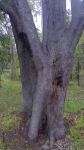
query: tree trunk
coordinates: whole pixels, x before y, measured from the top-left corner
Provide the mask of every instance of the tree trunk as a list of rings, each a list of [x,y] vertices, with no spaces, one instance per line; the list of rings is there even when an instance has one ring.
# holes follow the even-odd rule
[[[63,88],[58,86],[57,88],[56,86],[56,92],[51,94],[50,97],[47,108],[48,124],[49,133],[50,143],[54,143],[55,140],[59,139],[64,138],[66,134],[66,130],[64,124],[63,116],[64,108],[64,104],[65,96],[66,92],[64,88],[63,90]]]
[[[30,117],[31,115],[33,100],[33,98],[35,90],[37,79],[37,73],[36,68],[34,64],[33,60],[30,55],[27,49],[25,49],[24,45],[23,47],[23,43],[22,39],[19,38],[15,27],[14,22],[10,16],[13,31],[15,38],[17,46],[18,58],[19,58],[20,70],[22,85],[22,89],[24,100],[24,112],[27,112]]]
[[[45,66],[42,70],[39,71],[38,75],[38,79],[36,89],[34,100],[33,104],[32,113],[31,122],[30,124],[28,136],[31,141],[34,141],[38,136],[38,132],[40,128],[40,124],[42,123],[42,114],[45,109],[45,107],[47,103],[47,99],[49,94],[50,84],[49,85],[50,79],[50,73],[48,69],[49,68]]]
[[[11,80],[15,80],[15,74],[14,61],[14,47],[13,43],[10,43],[9,47],[10,45],[10,78]]]
[[[53,62],[51,61],[52,59],[51,55],[48,64],[43,67],[43,70],[41,70],[39,75],[38,76],[37,88],[36,89],[35,98],[33,104],[32,114],[30,126],[28,135],[30,140],[32,141],[36,139],[38,137],[38,133],[40,126],[40,121],[42,124],[42,112],[43,114],[45,103],[47,106],[47,125],[49,130],[48,131],[50,139],[50,142],[52,142],[57,139],[65,137],[66,133],[66,129],[65,128],[63,119],[64,103],[66,95],[66,92],[69,80],[73,62],[73,57],[70,57],[69,50],[70,50],[66,43],[60,43],[60,47],[64,54],[63,53],[61,57],[61,54],[57,55],[59,56],[58,60],[55,59],[56,61],[53,60]],[[68,49],[68,51],[65,50]],[[61,37],[60,38],[62,41]]]
[[[47,115],[47,124],[50,142],[53,143],[56,139],[63,138],[66,134],[66,130],[64,124],[63,118],[64,104],[68,84],[73,64],[74,52],[75,48],[83,30],[84,24],[82,17],[79,13],[76,18],[76,13],[72,18],[72,20],[68,28],[66,22],[66,0],[42,0],[43,6],[43,46],[39,41],[36,29],[34,24],[32,15],[28,3],[27,5],[27,0],[13,0],[15,1],[10,0],[6,1],[6,0],[0,2],[0,8],[4,11],[9,14],[17,47],[20,66],[22,86],[24,98],[24,110],[28,112],[31,118],[29,125],[28,136],[31,141],[35,141],[38,136],[41,123],[42,125],[42,120],[43,114]],[[77,0],[75,11],[78,12],[80,8],[79,4],[79,0]],[[74,4],[72,0],[72,15],[73,13],[73,8]],[[46,112],[45,110],[46,107]]]
[[[38,74],[37,69],[42,67],[42,61],[44,62],[45,59],[42,60],[43,54],[41,54],[40,49],[41,51],[41,46],[39,43],[38,34],[37,36],[36,28],[32,26],[34,26],[33,18],[29,7],[27,4],[28,4],[26,0],[24,1],[20,1],[14,0],[11,5],[12,9],[10,9],[9,14],[12,26],[15,39],[18,52],[18,54],[20,65],[21,78],[22,82],[22,86],[24,101],[24,111],[28,112],[31,117],[31,112],[34,95],[36,86],[37,78]],[[28,14],[29,16],[29,17],[27,16]],[[21,19],[18,18],[20,17]],[[33,55],[34,52],[34,57]],[[23,9],[24,7],[24,11]],[[25,14],[25,18],[24,16]]]
[[[80,85],[80,66],[79,57],[77,60],[76,73],[77,83],[79,87]]]

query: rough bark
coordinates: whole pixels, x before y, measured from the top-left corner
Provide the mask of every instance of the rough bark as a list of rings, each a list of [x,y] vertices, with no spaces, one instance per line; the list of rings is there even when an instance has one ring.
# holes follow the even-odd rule
[[[22,88],[24,100],[24,111],[29,113],[28,114],[30,117],[32,109],[33,98],[35,90],[37,79],[37,73],[36,68],[34,64],[33,60],[30,55],[29,53],[31,53],[24,47],[23,43],[24,44],[22,41],[22,38],[20,41],[20,37],[19,39],[16,29],[16,28],[13,21],[11,17],[10,16],[13,32],[15,37],[18,53],[18,55],[20,67],[20,71],[22,84]]]
[[[36,89],[34,100],[33,105],[32,111],[32,115],[29,131],[28,136],[30,140],[35,140],[38,136],[38,131],[40,126],[40,122],[42,119],[42,114],[44,110],[45,105],[46,105],[49,92],[50,86],[49,88],[50,76],[50,70],[49,72],[48,67],[44,67],[43,69],[39,71],[38,75],[38,79]]]
[[[81,2],[77,0],[75,11],[73,11],[73,7],[75,2],[75,0],[72,1],[72,15],[73,15],[71,23],[67,29],[66,20],[66,0],[42,0],[43,12],[43,48],[41,46],[33,20],[30,9],[28,5],[26,0],[13,0],[15,1],[9,0],[7,4],[6,0],[2,0],[1,3],[0,8],[4,11],[9,14],[16,42],[20,64],[21,76],[24,97],[25,107],[25,111],[32,112],[31,119],[29,126],[28,136],[30,140],[35,140],[38,136],[40,125],[42,122],[42,115],[44,110],[45,104],[47,108],[47,122],[49,137],[52,144],[56,139],[63,138],[66,134],[66,130],[64,126],[63,115],[64,107],[64,103],[66,95],[67,87],[69,82],[70,74],[72,69],[74,56],[74,51],[81,34],[84,26],[83,15],[81,15]],[[76,17],[76,11],[78,15]]]
[[[55,140],[62,138],[64,138],[66,134],[66,130],[64,125],[63,116],[63,111],[64,111],[63,109],[65,97],[65,93],[66,93],[65,89],[61,88],[63,87],[58,86],[58,88],[55,84],[56,88],[56,92],[55,93],[51,93],[47,107],[48,124],[49,134],[50,142],[53,143],[54,143]]]
[[[79,18],[81,13],[80,8],[81,10],[81,5],[80,0],[71,0],[71,5],[72,15],[72,19],[75,21]],[[75,12],[75,13],[74,14],[74,12]]]

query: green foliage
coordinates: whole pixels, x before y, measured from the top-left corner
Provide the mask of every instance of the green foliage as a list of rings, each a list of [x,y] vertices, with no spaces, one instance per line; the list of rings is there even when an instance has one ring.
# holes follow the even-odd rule
[[[1,149],[5,147],[5,143],[4,143],[2,138],[0,138],[0,149],[3,150]]]
[[[2,76],[2,88],[0,90],[0,112],[4,112],[4,111],[6,112],[11,111],[9,112],[14,111],[20,112],[21,110],[22,112],[23,106],[23,104],[21,92],[21,85],[20,81],[13,81],[8,78],[9,76],[9,75],[7,72],[5,75],[5,72]]]
[[[6,69],[7,65],[8,55],[7,51],[4,49],[0,48],[0,76],[2,74],[4,69]]]
[[[84,31],[77,46],[75,55],[77,56],[75,57],[84,57]]]
[[[73,80],[77,79],[77,75],[81,76],[80,75],[82,74],[80,74],[82,69],[84,69],[84,31],[83,33],[78,44],[76,48],[75,55],[74,65],[73,68],[71,76],[72,74],[72,80]]]
[[[8,34],[1,34],[0,36],[0,40],[2,48],[5,48],[3,49],[8,50],[9,49],[10,37]]]
[[[84,109],[84,102],[81,102],[81,103],[77,101],[66,101],[65,104],[65,112],[73,112],[71,113],[75,112],[80,111],[78,110]]]
[[[83,150],[84,146],[84,136],[82,136],[82,132],[84,129],[84,116],[80,115],[82,116],[75,121],[75,125],[71,127],[69,132],[70,138],[71,138],[73,142],[72,141],[73,145],[72,143],[73,150],[77,149],[78,150]]]
[[[14,80],[20,80],[20,70],[19,63],[18,56],[16,52],[14,52],[14,62],[13,63],[14,67],[13,65],[14,69]]]
[[[76,128],[81,130],[84,129],[84,116],[82,114],[79,119],[76,120],[75,125],[76,123]]]
[[[75,127],[71,127],[70,130],[70,134],[71,138],[73,138],[75,140],[79,140],[81,137],[80,130],[79,130]]]
[[[66,99],[65,104],[65,109],[66,115],[65,117],[67,121],[68,117],[67,113],[68,111],[69,115],[71,114],[74,118],[74,123],[72,118],[72,122],[73,124],[71,127],[70,125],[69,134],[71,142],[71,149],[74,150],[83,150],[84,148],[84,133],[82,137],[82,133],[84,130],[84,117],[83,113],[79,113],[81,112],[81,109],[84,113],[83,109],[84,111],[84,91],[83,87],[79,86],[81,87],[77,86],[77,84],[75,82],[71,81],[69,85],[69,86]]]
[[[7,114],[9,115],[5,115],[2,119],[2,120],[1,124],[4,131],[11,131],[12,129],[12,127],[14,127],[17,121],[17,119],[16,115],[12,115],[14,116]]]
[[[6,70],[8,63],[8,56],[9,58],[8,49],[9,41],[9,37],[5,35],[0,35],[0,82],[1,80],[1,76],[5,68]],[[1,82],[0,85],[1,87]]]
[[[81,109],[84,109],[84,91],[81,85],[80,87],[78,86],[77,85],[77,84],[72,81],[71,80],[69,87],[68,88],[67,95],[65,103],[65,112],[77,112]]]

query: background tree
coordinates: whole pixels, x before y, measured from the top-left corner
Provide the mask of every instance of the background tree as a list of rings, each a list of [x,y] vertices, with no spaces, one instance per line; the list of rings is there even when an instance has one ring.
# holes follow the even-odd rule
[[[84,68],[84,34],[83,32],[79,42],[78,43],[76,48],[75,55],[73,56],[75,56],[73,69],[71,75],[71,80],[76,80],[79,87],[80,85],[81,87],[81,82],[82,72],[84,71],[82,71]]]
[[[4,45],[4,42],[6,42],[6,39],[4,37],[0,36],[0,40],[1,42],[0,42],[0,87],[1,87],[1,77],[3,72],[5,68],[6,69],[7,68],[7,64],[8,64],[8,51],[7,52],[6,45]],[[5,44],[6,44],[6,43]]]
[[[7,71],[9,74],[9,76],[11,80],[16,80],[14,79],[19,78],[18,75],[19,77],[19,72],[16,70],[19,70],[19,65],[17,59],[18,59],[16,55],[17,55],[17,53],[15,43],[14,37],[12,32],[12,28],[10,23],[10,19],[9,19],[8,15],[4,14],[6,13],[1,12],[0,15],[0,28],[1,26],[0,31],[1,37],[0,35],[1,39],[0,38],[1,42],[1,44],[3,40],[4,45],[3,43],[3,49],[4,47],[8,54],[7,58],[8,56],[8,60],[7,65],[8,63],[7,67],[6,65]],[[2,40],[2,34],[4,37]],[[18,69],[17,67],[18,65]]]
[[[20,68],[22,84],[24,100],[24,111],[28,112],[29,117],[30,115],[30,120],[28,134],[28,138],[32,141],[36,140],[40,126],[41,126],[43,117],[47,116],[47,126],[49,138],[51,143],[57,139],[62,138],[66,135],[66,131],[63,119],[64,103],[66,95],[67,87],[69,82],[70,74],[72,69],[75,49],[80,38],[84,26],[83,11],[83,7],[84,1],[76,0],[71,0],[72,15],[72,19],[70,23],[71,24],[67,24],[66,17],[66,0],[42,0],[43,22],[43,43],[40,43],[38,36],[37,31],[34,24],[33,19],[30,8],[28,4],[27,0],[13,0],[15,1],[10,0],[6,1],[7,0],[0,0],[0,9],[9,15],[13,31],[17,47],[18,55],[20,64]]]

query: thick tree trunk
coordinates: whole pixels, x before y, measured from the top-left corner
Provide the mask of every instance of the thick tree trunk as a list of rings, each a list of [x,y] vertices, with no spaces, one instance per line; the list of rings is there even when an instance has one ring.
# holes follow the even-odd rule
[[[37,72],[37,68],[40,67],[41,67],[41,60],[42,56],[40,52],[41,47],[40,46],[39,41],[35,27],[34,28],[33,18],[31,14],[31,12],[26,0],[23,1],[19,0],[15,0],[13,1],[8,1],[8,4],[5,0],[4,3],[2,0],[0,7],[1,5],[1,9],[2,9],[7,13],[8,13],[10,18],[14,35],[16,43],[18,54],[19,61],[20,63],[20,69],[22,85],[22,88],[24,100],[24,111],[28,112],[29,115],[31,115],[33,99],[34,97],[35,90],[37,79],[38,74]],[[5,10],[5,6],[7,6],[6,8]],[[34,52],[34,57],[33,55]],[[37,57],[39,56],[40,58]],[[33,49],[33,53],[32,51]],[[38,65],[35,65],[36,64]]]
[[[48,69],[49,68],[45,66],[42,70],[39,71],[38,75],[38,79],[36,89],[34,100],[33,105],[32,114],[30,126],[28,136],[30,140],[34,140],[38,137],[38,133],[40,126],[40,121],[42,124],[41,120],[42,122],[42,114],[45,109],[45,107],[47,103],[47,99],[49,94],[50,84],[49,85],[50,81],[50,73]]]
[[[65,49],[63,56],[57,61],[59,62],[53,62],[52,64],[51,58],[48,63],[48,65],[43,66],[43,70],[41,70],[38,77],[38,81],[36,90],[35,97],[33,104],[33,107],[31,121],[28,135],[30,140],[35,140],[38,136],[38,132],[40,127],[40,123],[42,120],[42,113],[44,110],[45,103],[47,106],[47,123],[50,140],[50,142],[52,142],[56,139],[63,138],[66,134],[66,130],[64,126],[63,115],[64,108],[64,104],[66,93],[67,88],[70,75],[70,72],[72,68],[73,57],[71,58],[68,57],[69,52],[67,54]],[[69,51],[69,49],[67,46],[66,48],[66,43],[61,46],[60,48],[63,50],[63,46],[66,50],[68,48]],[[68,63],[65,62],[69,61],[68,62]],[[65,56],[66,53],[66,58]],[[60,63],[61,65],[58,64]]]
[[[34,94],[37,80],[37,73],[36,68],[34,64],[34,62],[31,56],[30,55],[28,50],[23,46],[23,42],[22,39],[20,39],[17,33],[16,28],[14,22],[10,16],[13,31],[15,38],[17,47],[18,55],[20,66],[20,70],[22,85],[22,89],[24,101],[24,112],[27,112],[30,117],[31,115],[32,110],[33,98]]]
[[[36,86],[37,78],[37,73],[33,60],[29,58],[28,54],[26,51],[24,55],[23,53],[21,54],[18,53],[20,64],[21,82],[22,80],[22,88],[24,100],[23,104],[24,102],[24,110],[26,113],[27,111],[29,115],[31,115],[33,102],[34,95]]]
[[[64,124],[63,116],[64,108],[64,102],[65,98],[66,90],[59,86],[57,87],[56,88],[56,92],[51,94],[49,100],[47,107],[47,111],[48,123],[49,135],[50,143],[54,143],[55,140],[62,138],[64,138],[66,134],[66,130]],[[54,86],[56,86],[55,84]]]
[[[24,107],[27,112],[31,115],[31,119],[29,125],[28,136],[30,140],[35,140],[38,136],[40,126],[42,123],[42,118],[45,106],[47,107],[46,113],[47,117],[47,123],[50,141],[52,143],[57,139],[62,138],[66,135],[66,130],[64,126],[63,115],[64,108],[64,104],[66,93],[67,88],[73,63],[74,50],[76,47],[78,41],[83,30],[84,23],[81,16],[79,12],[80,7],[79,7],[79,0],[77,0],[75,11],[79,13],[76,18],[76,14],[72,17],[72,21],[69,27],[66,26],[66,0],[42,0],[43,4],[43,46],[42,48],[38,37],[29,6],[27,4],[27,0],[13,0],[15,1],[10,0],[6,1],[6,0],[0,2],[0,8],[9,14],[16,42],[20,64],[21,76],[23,90],[24,100]],[[73,8],[74,4],[72,1],[72,16],[73,14]],[[32,111],[32,116],[31,114]]]

